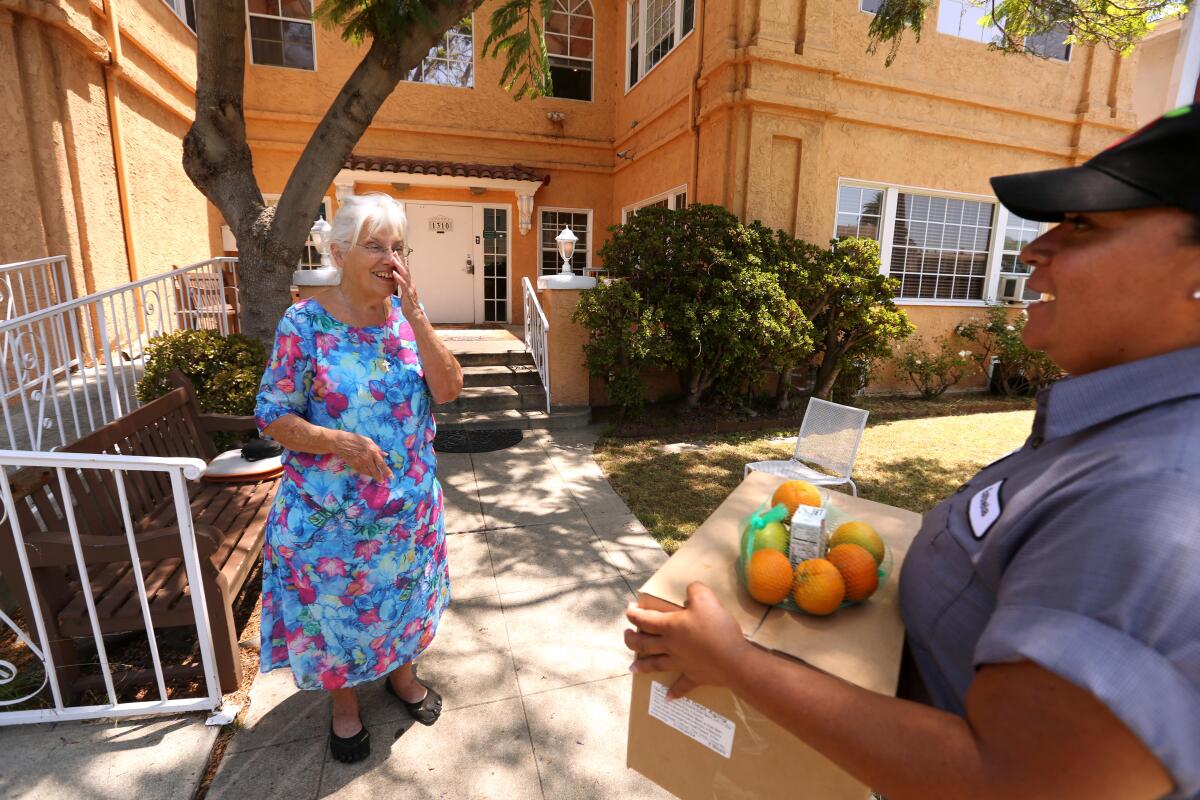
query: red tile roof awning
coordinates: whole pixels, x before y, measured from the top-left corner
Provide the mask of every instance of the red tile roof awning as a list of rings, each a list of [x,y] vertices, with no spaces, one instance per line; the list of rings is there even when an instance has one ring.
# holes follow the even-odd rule
[[[499,165],[442,161],[427,161],[351,154],[344,163],[344,169],[390,173],[467,178],[527,181],[536,181],[548,185],[550,181],[550,176],[519,164]]]

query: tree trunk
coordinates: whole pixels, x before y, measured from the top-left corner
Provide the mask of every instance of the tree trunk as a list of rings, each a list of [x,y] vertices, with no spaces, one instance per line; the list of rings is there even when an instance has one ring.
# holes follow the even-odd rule
[[[836,364],[836,361],[829,362],[827,353],[827,358],[823,361],[818,373],[811,396],[820,399],[829,400],[834,385],[840,372],[840,367],[833,366],[827,370],[826,363],[832,363]]]
[[[778,372],[778,383],[775,398],[775,406],[776,410],[781,411],[787,410],[790,405],[790,394],[794,365],[788,365]]]
[[[839,318],[829,319],[825,340],[823,344],[821,362],[817,371],[811,396],[827,400],[838,372],[838,363],[845,350],[845,343],[838,340]]]
[[[480,5],[482,0],[458,0],[431,4],[428,26],[413,26],[397,39],[376,38],[314,132],[287,182],[277,207],[265,208],[253,171],[251,152],[247,143],[243,107],[246,38],[244,0],[208,0],[197,4],[198,55],[197,61],[196,118],[184,141],[183,167],[194,184],[221,211],[238,240],[242,332],[269,344],[277,322],[290,302],[289,285],[322,198],[378,110],[400,80],[424,57],[445,31]]]

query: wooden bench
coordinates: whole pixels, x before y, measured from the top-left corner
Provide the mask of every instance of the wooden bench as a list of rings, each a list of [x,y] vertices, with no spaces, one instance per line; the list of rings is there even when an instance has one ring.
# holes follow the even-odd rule
[[[187,482],[221,690],[229,693],[240,685],[241,671],[232,606],[262,551],[265,523],[278,477],[238,483]],[[53,469],[25,469],[11,478],[14,498],[63,693],[95,685],[95,679],[79,678],[73,637],[93,637],[90,618],[81,588],[58,479]],[[145,626],[114,475],[110,470],[90,469],[65,472],[102,633],[144,630]],[[67,452],[198,458],[208,462],[218,454],[209,434],[218,431],[246,431],[254,428],[254,418],[201,413],[189,381],[179,372],[171,374],[176,389],[64,448]],[[124,471],[124,482],[154,629],[195,624],[169,477],[163,472]],[[10,526],[6,520],[0,528],[0,570],[20,602],[28,626],[33,620]],[[135,670],[123,680],[153,683],[153,670]],[[163,668],[166,675],[201,675],[200,667]]]

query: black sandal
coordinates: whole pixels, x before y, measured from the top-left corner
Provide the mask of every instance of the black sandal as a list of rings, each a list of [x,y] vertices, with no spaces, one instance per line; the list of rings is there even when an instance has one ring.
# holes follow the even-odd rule
[[[337,761],[348,764],[360,761],[368,757],[370,753],[370,736],[365,726],[358,732],[349,737],[341,737],[336,734],[331,725],[330,734],[330,746],[332,757]]]
[[[426,726],[432,726],[438,719],[442,710],[442,697],[431,687],[419,680],[414,674],[414,679],[427,690],[426,696],[419,702],[410,702],[403,699],[393,687],[389,677],[385,679],[385,685],[388,692],[403,704],[412,718],[416,721]]]

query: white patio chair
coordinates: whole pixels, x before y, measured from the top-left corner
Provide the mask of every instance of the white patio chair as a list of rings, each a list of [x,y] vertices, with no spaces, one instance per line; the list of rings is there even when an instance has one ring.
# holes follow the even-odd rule
[[[814,484],[828,486],[849,484],[853,495],[857,497],[857,488],[850,476],[869,411],[812,398],[806,408],[793,457],[787,460],[753,462],[745,464],[744,477],[752,470],[804,480]],[[807,464],[819,466],[833,475],[814,469]]]

